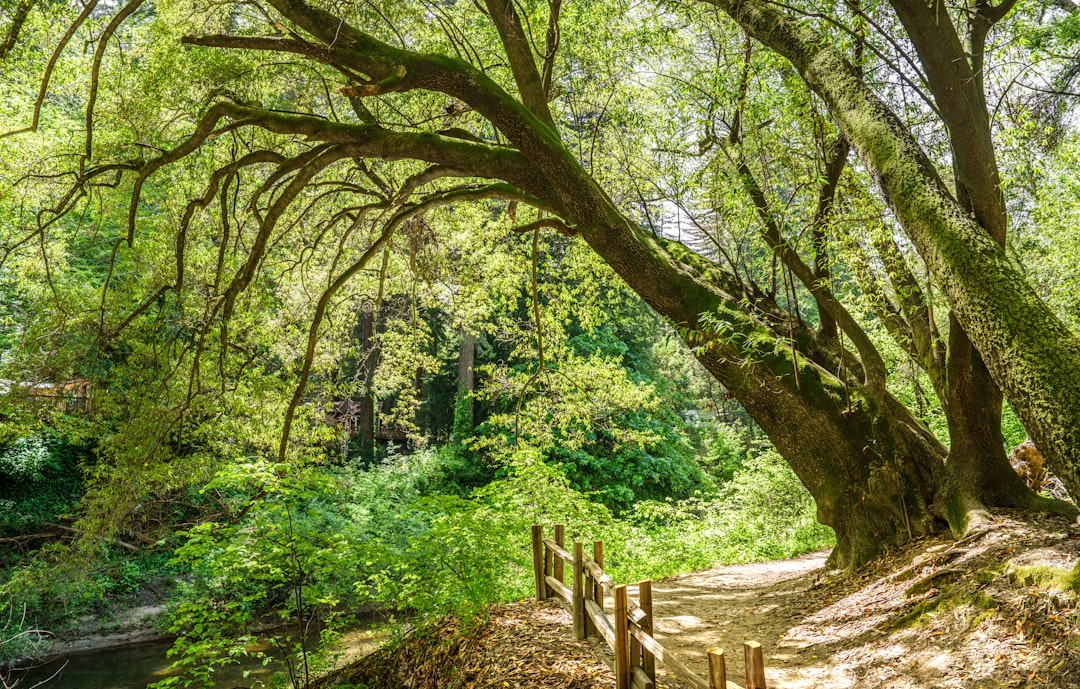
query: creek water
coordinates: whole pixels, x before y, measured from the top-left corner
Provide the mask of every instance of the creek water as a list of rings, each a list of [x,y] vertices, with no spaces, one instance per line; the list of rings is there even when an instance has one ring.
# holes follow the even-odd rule
[[[144,689],[149,684],[177,673],[172,668],[172,660],[165,655],[171,646],[170,642],[156,642],[118,648],[84,652],[54,659],[40,666],[24,670],[12,670],[4,676],[9,686],[25,689],[40,686],[44,689]],[[270,686],[271,676],[285,669],[278,661],[264,666],[261,659],[242,656],[239,663],[214,670],[213,678],[215,689],[228,689]],[[373,630],[358,630],[344,635],[341,640],[341,656],[337,663],[345,664],[375,650],[383,642],[384,634]],[[273,652],[266,646],[256,646],[250,650],[261,650],[272,656]]]

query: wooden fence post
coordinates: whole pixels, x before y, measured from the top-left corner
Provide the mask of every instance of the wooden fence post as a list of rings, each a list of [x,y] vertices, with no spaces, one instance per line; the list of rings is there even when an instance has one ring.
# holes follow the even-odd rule
[[[546,594],[546,583],[544,580],[544,569],[542,535],[542,527],[539,525],[532,525],[532,550],[536,600],[539,602],[545,600]]]
[[[727,689],[726,676],[726,667],[724,651],[719,648],[712,648],[708,650],[708,681],[710,689]]]
[[[557,523],[554,527],[554,542],[561,548],[565,548],[565,525]],[[554,577],[561,582],[565,583],[564,562],[561,557],[556,557],[554,561]]]
[[[583,584],[583,549],[581,541],[574,541],[574,548],[572,600],[574,639],[579,640],[585,639],[585,616],[586,618]]]
[[[744,653],[746,680],[746,689],[766,689],[766,685],[764,673],[763,655],[760,643],[754,641],[744,642]]]
[[[653,606],[651,584],[651,580],[647,580],[639,582],[639,602],[645,616],[641,623],[642,629],[651,636],[653,633]],[[655,657],[650,651],[643,649],[642,654],[642,666],[645,673],[649,680],[655,684],[656,677],[655,666]]]
[[[614,622],[615,630],[615,663],[616,689],[630,689],[630,669],[628,641],[627,597],[625,585],[615,586]]]

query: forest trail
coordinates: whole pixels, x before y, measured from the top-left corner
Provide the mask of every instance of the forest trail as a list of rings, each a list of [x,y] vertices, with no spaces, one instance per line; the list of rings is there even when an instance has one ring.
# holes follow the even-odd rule
[[[726,649],[729,678],[743,684],[742,641],[755,639],[763,645],[768,689],[1080,689],[1080,629],[1077,606],[1080,527],[1060,517],[1002,511],[985,529],[958,542],[944,536],[921,539],[890,552],[850,577],[824,578],[826,553],[815,553],[788,560],[720,567],[653,583],[655,634],[667,648],[681,656],[695,672],[704,673],[707,649],[716,646]],[[539,603],[529,600],[492,607],[482,624],[465,627],[450,616],[423,633],[406,636],[399,647],[387,647],[334,674],[318,686],[335,687],[345,682],[381,689],[613,689],[613,674],[596,654],[612,659],[609,649],[595,638],[584,644],[573,641],[570,613],[554,599]],[[658,689],[681,689],[685,686],[658,665]]]
[[[1080,528],[1057,517],[1001,513],[988,529],[958,543],[944,537],[924,539],[877,561],[853,577],[822,582],[827,551],[787,560],[721,567],[653,583],[656,637],[696,668],[705,668],[707,649],[716,645],[726,650],[729,678],[743,684],[742,641],[755,640],[762,643],[769,689],[1001,689],[1007,687],[1080,688],[1080,641],[1076,592],[1062,590],[1061,580],[1080,561]],[[661,685],[680,686],[670,679]]]
[[[786,560],[725,566],[653,583],[654,634],[664,645],[689,661],[692,667],[705,667],[708,648],[719,646],[725,650],[729,677],[741,684],[744,673],[742,643],[751,640],[759,641],[766,652],[767,678],[771,686],[781,681],[780,662],[793,656],[783,643],[794,619],[799,619],[812,610],[807,594],[824,568],[828,552],[824,551]],[[630,586],[627,591],[631,597],[638,598],[637,586]]]

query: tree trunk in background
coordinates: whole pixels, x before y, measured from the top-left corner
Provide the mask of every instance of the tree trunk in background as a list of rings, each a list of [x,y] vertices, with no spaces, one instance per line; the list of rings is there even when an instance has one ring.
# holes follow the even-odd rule
[[[1052,511],[1071,517],[1076,513],[1068,504],[1041,496],[1029,488],[1012,467],[1006,455],[1001,430],[1002,395],[966,334],[953,317],[950,324],[949,360],[947,373],[948,389],[941,396],[950,430],[950,450],[947,460],[947,478],[940,498],[950,524],[958,535],[985,516],[984,507],[1014,507]]]
[[[455,408],[453,433],[455,441],[460,442],[471,436],[474,428],[474,402],[472,396],[475,386],[475,374],[474,369],[476,342],[476,336],[463,329],[459,352],[457,381],[458,379],[458,390]]]
[[[375,461],[376,426],[377,421],[375,409],[374,374],[378,364],[379,354],[375,339],[375,312],[364,308],[361,315],[360,334],[360,351],[362,358],[360,370],[362,385],[362,393],[359,400],[357,434],[359,441],[360,460],[366,465]]]

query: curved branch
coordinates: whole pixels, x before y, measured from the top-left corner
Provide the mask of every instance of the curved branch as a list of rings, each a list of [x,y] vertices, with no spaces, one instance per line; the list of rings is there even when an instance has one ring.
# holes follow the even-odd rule
[[[144,0],[130,0],[112,19],[98,38],[98,42],[94,53],[90,78],[90,88],[85,113],[86,142],[85,147],[85,160],[90,160],[92,156],[93,128],[93,115],[97,97],[100,69],[108,43],[121,24],[143,4]]]
[[[214,108],[236,120],[228,129],[234,129],[238,123],[255,126],[277,134],[303,136],[307,141],[346,144],[360,157],[375,157],[389,161],[407,159],[419,160],[467,172],[470,176],[504,180],[537,196],[548,196],[552,185],[531,160],[517,150],[430,132],[398,132],[372,124],[355,124],[334,122],[310,115],[274,112],[263,109],[231,103],[219,103]]]
[[[448,177],[469,177],[474,176],[468,170],[441,165],[434,165],[409,177],[401,187],[394,200],[398,202],[404,201],[417,189],[437,179]]]
[[[230,112],[228,103],[218,103],[211,107],[197,126],[195,131],[180,145],[145,163],[141,168],[133,186],[127,219],[128,231],[127,242],[129,247],[133,245],[137,211],[143,184],[157,170],[166,165],[180,160],[196,150],[213,134],[219,121]],[[237,128],[246,124],[242,119],[224,127],[219,133]]]
[[[335,162],[350,156],[350,151],[344,147],[335,146],[323,151],[306,165],[297,173],[271,206],[261,224],[246,261],[224,292],[223,319],[227,321],[232,314],[235,301],[241,292],[250,284],[258,265],[261,261],[269,238],[281,216],[314,176]]]
[[[176,238],[176,276],[174,288],[178,293],[182,290],[184,277],[184,260],[187,232],[196,210],[205,209],[217,195],[223,179],[229,178],[242,168],[260,163],[276,163],[280,166],[285,160],[284,156],[273,151],[265,150],[250,152],[236,161],[216,170],[211,176],[203,196],[191,200],[187,205],[182,216]]]
[[[82,11],[69,27],[51,54],[42,77],[33,110],[31,124],[25,127],[0,133],[0,139],[13,135],[21,133],[36,131],[39,124],[41,111],[55,67],[61,55],[79,28],[91,14],[97,6],[98,0],[90,0],[85,6]]]
[[[0,60],[5,59],[8,53],[13,49],[17,42],[23,26],[31,10],[38,0],[20,0],[11,17],[7,35],[0,43]]]

